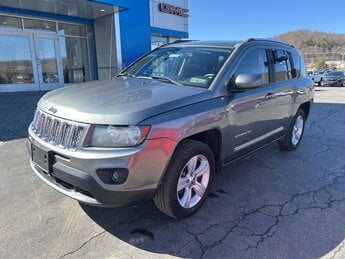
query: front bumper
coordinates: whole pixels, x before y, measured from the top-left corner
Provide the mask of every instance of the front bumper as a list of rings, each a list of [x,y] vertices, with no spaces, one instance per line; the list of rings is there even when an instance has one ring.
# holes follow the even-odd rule
[[[128,205],[143,201],[152,199],[175,147],[176,143],[169,139],[158,139],[148,140],[139,147],[115,149],[85,148],[74,152],[51,145],[34,135],[29,128],[29,136],[27,144],[30,156],[30,164],[32,169],[40,179],[56,190],[72,198],[84,203],[98,206],[115,207],[119,207]],[[104,169],[107,168],[124,168],[129,171],[127,181],[122,184],[117,185],[106,181],[97,174],[98,169]],[[32,147],[38,148],[45,151],[49,155],[48,159],[49,166],[43,165],[42,162],[32,161]]]

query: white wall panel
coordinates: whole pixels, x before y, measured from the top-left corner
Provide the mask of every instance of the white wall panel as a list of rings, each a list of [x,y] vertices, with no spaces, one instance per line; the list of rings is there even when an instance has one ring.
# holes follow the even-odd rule
[[[188,32],[188,17],[184,17],[174,14],[165,13],[160,11],[159,8],[159,4],[162,3],[171,5],[177,7],[188,9],[188,0],[151,0],[150,2],[151,22],[151,26],[154,27],[173,30],[185,32]]]

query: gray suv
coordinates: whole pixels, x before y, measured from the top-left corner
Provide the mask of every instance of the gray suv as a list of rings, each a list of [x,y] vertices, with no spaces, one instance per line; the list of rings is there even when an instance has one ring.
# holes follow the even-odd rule
[[[270,40],[250,39],[244,42],[196,41],[183,41],[165,45],[145,55],[109,81],[96,81],[62,88],[48,93],[42,97],[37,106],[34,119],[29,128],[28,146],[31,158],[30,163],[33,170],[40,179],[58,191],[83,203],[100,206],[124,206],[141,201],[152,199],[161,211],[174,218],[184,218],[196,212],[204,203],[216,174],[225,166],[253,152],[274,141],[284,150],[293,150],[299,145],[313,101],[314,90],[312,80],[307,77],[305,66],[300,54],[293,46]]]

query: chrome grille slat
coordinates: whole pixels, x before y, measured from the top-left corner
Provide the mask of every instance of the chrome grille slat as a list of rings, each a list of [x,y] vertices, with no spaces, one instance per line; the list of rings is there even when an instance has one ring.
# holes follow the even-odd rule
[[[42,134],[42,138],[46,141],[48,141],[51,128],[52,119],[51,117],[47,117],[44,125],[44,133]]]
[[[71,126],[70,124],[65,122],[63,125],[61,132],[59,143],[59,147],[63,148],[64,150],[68,145],[68,141],[71,128]]]
[[[71,144],[75,134],[75,132],[77,128],[77,127],[76,125],[72,125],[72,127],[70,131],[69,137],[67,142],[69,147],[71,147]]]
[[[49,143],[54,144],[56,143],[56,141],[59,130],[61,123],[59,120],[55,119],[54,120],[51,132],[49,139]]]
[[[42,136],[44,124],[45,119],[45,115],[43,114],[41,114],[39,123],[38,134],[39,137]]]
[[[77,126],[74,132],[74,134],[71,140],[70,147],[71,150],[76,150],[78,145],[81,141],[84,130],[84,128],[79,126]]]
[[[32,130],[34,134],[43,140],[62,149],[67,149],[72,151],[76,151],[82,144],[86,134],[89,125],[66,120],[50,115],[38,110],[35,114],[34,119],[31,125]]]

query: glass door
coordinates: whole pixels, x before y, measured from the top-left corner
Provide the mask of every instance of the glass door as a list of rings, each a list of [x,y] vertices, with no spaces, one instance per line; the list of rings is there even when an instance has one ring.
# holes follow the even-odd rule
[[[40,90],[49,90],[54,89],[63,85],[63,81],[61,64],[61,60],[58,49],[58,41],[57,36],[53,35],[41,35],[35,33],[34,36],[35,47],[36,61],[38,76],[39,86]]]
[[[10,30],[0,29],[0,92],[25,91],[32,91],[39,90],[39,83],[37,79],[37,74],[36,63],[34,62],[35,52],[33,48],[33,39],[31,34],[22,32],[18,33]]]

